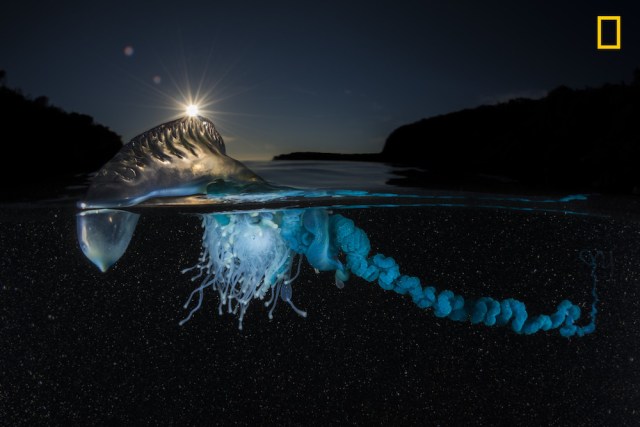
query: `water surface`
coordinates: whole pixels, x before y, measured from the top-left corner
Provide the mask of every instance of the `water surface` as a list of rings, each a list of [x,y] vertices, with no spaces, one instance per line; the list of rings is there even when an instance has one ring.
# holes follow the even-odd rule
[[[126,254],[106,273],[101,273],[81,253],[76,236],[76,206],[70,201],[1,205],[0,223],[0,417],[9,425],[76,423],[157,424],[267,423],[306,424],[522,424],[524,419],[536,424],[634,425],[640,423],[639,316],[640,224],[633,200],[598,196],[561,201],[562,195],[481,194],[428,191],[384,186],[392,168],[361,163],[319,164],[276,162],[247,165],[270,181],[301,187],[347,188],[406,195],[402,197],[324,198],[187,207],[145,207],[134,209],[141,216]],[[580,305],[586,323],[591,302],[592,271],[578,259],[581,250],[600,251],[607,260],[596,269],[600,301],[596,332],[581,338],[564,339],[555,332],[519,335],[502,326],[493,328],[436,318],[431,311],[418,309],[410,300],[354,277],[339,290],[330,271],[317,273],[305,262],[293,288],[295,303],[309,314],[303,319],[282,303],[269,321],[266,308],[257,301],[248,309],[241,332],[233,315],[219,316],[217,294],[208,293],[201,309],[184,327],[177,324],[188,313],[182,306],[195,284],[181,270],[196,264],[203,244],[200,213],[296,208],[322,205],[353,220],[370,238],[373,251],[395,258],[404,273],[420,277],[423,283],[472,297],[519,298],[533,313],[550,312],[565,297]]]

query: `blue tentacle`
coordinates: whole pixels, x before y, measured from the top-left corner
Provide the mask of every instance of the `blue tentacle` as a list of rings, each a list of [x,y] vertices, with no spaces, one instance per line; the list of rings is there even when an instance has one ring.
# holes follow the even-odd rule
[[[346,256],[348,269],[354,274],[370,282],[377,280],[378,285],[385,290],[391,290],[401,295],[409,295],[419,308],[432,308],[436,317],[445,317],[455,321],[468,321],[474,324],[482,323],[487,326],[502,326],[510,324],[513,331],[520,334],[532,334],[557,328],[563,337],[582,336],[594,332],[598,300],[596,292],[597,279],[595,272],[597,261],[594,256],[581,255],[583,261],[591,267],[594,299],[591,312],[591,322],[583,327],[575,324],[580,319],[580,307],[564,299],[553,314],[529,316],[524,303],[511,298],[499,301],[489,297],[483,297],[476,300],[467,300],[449,290],[438,291],[430,286],[423,287],[418,278],[401,274],[395,259],[379,254],[369,257],[370,247],[369,240],[364,231],[357,227],[352,220],[336,214],[330,217],[330,230],[337,245]]]

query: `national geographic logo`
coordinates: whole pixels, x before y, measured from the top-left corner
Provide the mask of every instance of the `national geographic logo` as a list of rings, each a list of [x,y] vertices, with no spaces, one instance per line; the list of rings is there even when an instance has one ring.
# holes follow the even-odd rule
[[[597,16],[597,50],[621,50],[621,16]]]

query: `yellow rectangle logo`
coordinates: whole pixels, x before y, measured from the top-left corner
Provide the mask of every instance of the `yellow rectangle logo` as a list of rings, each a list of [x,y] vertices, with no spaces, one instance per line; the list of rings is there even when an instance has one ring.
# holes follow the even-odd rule
[[[621,50],[621,16],[597,16],[597,50]],[[606,45],[602,43],[602,25],[603,21],[615,21],[616,25],[616,44],[607,44]]]

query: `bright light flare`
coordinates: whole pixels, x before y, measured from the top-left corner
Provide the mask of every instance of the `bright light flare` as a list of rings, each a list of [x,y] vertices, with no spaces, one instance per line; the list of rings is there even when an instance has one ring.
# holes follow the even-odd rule
[[[191,104],[187,106],[186,110],[186,114],[190,117],[194,117],[198,116],[199,112],[199,109],[197,105]]]

